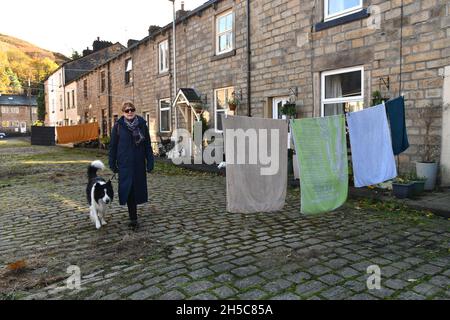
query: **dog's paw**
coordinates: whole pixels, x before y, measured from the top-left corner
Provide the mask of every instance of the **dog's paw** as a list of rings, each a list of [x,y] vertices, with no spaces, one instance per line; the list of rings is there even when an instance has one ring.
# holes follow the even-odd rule
[[[103,218],[101,221],[102,226],[103,225],[107,225],[107,223]]]

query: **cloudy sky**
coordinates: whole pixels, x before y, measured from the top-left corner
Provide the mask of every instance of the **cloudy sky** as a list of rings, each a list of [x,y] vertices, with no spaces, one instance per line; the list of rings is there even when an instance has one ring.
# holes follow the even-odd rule
[[[12,1],[1,1],[0,33],[20,38],[45,49],[62,53],[66,55],[71,55],[73,49],[80,52],[88,46],[98,37],[102,39],[114,42],[118,41],[125,45],[128,39],[141,39],[146,36],[150,25],[157,25],[164,26],[172,21],[172,3],[168,0],[74,0],[70,1],[64,0],[20,0]],[[184,0],[186,10],[193,10],[208,0]],[[176,0],[177,9],[181,8],[181,0]]]

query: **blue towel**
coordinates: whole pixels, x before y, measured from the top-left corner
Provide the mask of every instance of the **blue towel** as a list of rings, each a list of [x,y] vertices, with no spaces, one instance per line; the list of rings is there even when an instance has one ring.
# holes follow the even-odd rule
[[[398,155],[400,154],[409,148],[409,144],[406,126],[405,117],[405,112],[404,97],[399,97],[394,99],[393,99],[386,102],[386,110],[390,126],[391,136],[394,155]]]
[[[397,176],[396,166],[392,146],[385,107],[384,105],[380,105],[363,110],[347,114],[347,119],[351,148],[354,178],[356,187],[363,187],[378,184],[394,178]]]

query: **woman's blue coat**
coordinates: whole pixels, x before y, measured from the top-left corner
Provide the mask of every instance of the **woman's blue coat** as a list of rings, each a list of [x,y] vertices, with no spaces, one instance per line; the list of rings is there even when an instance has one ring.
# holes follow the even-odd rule
[[[148,202],[148,194],[146,172],[151,172],[154,167],[154,160],[148,127],[146,122],[143,118],[138,116],[139,122],[139,128],[146,138],[140,145],[136,146],[133,140],[132,132],[126,126],[124,117],[121,117],[114,126],[112,130],[111,136],[109,156],[109,165],[112,171],[119,173],[119,199],[120,205],[126,205],[130,191],[134,188],[136,203],[140,204]]]

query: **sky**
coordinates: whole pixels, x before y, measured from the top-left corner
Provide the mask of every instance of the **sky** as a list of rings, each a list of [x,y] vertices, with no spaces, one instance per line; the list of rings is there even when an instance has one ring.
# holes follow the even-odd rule
[[[126,46],[128,39],[141,39],[148,35],[148,26],[153,25],[165,26],[172,21],[173,11],[172,3],[168,0],[68,0],[8,0],[1,3],[0,33],[16,37],[48,50],[58,52],[70,57],[74,49],[81,53],[87,46],[91,47],[94,40],[98,37],[102,40],[121,43]],[[185,10],[193,10],[208,0],[184,0]],[[181,6],[181,0],[175,0],[177,11]]]

